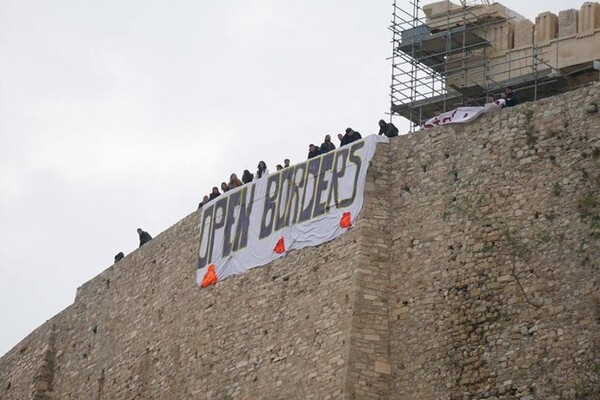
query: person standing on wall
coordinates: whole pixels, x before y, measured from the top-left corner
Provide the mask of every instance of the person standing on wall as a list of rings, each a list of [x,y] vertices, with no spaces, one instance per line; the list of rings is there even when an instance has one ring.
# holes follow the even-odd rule
[[[338,133],[338,138],[340,141],[340,147],[361,139],[362,139],[362,137],[360,133],[355,131],[351,128],[350,127],[345,130],[345,135],[339,134]]]
[[[123,252],[121,252],[117,253],[114,257],[114,263],[116,263],[124,258],[125,256]]]
[[[247,169],[243,171],[242,178],[242,182],[245,184],[252,182],[254,178],[254,175],[251,173]]]
[[[213,187],[210,194],[209,195],[209,200],[212,200],[221,195],[221,193],[219,191],[218,187],[214,186],[216,187]]]
[[[336,147],[335,146],[331,141],[331,137],[328,133],[324,138],[324,142],[321,144],[320,148],[321,154],[327,153],[327,152],[335,150]]]
[[[235,173],[233,173],[230,175],[230,179],[228,185],[230,189],[232,189],[243,185],[243,182],[239,179]]]
[[[345,135],[342,137],[345,139],[345,143],[341,145],[349,144],[355,141],[362,139],[362,137],[360,133],[356,131],[355,131],[350,127],[345,130]]]
[[[310,159],[316,157],[321,154],[321,152],[319,148],[313,144],[310,144],[309,147],[308,159]]]
[[[268,175],[269,173],[268,169],[265,162],[263,161],[259,161],[257,168],[257,171],[254,176],[254,180],[257,180]]]
[[[147,232],[143,230],[140,228],[138,228],[137,231],[139,236],[140,242],[139,247],[143,246],[143,245],[151,240],[152,240],[152,236]]]
[[[506,103],[506,107],[511,107],[516,106],[518,102],[516,93],[514,91],[512,86],[508,86],[505,90],[506,98],[505,96]]]
[[[382,118],[378,123],[380,128],[379,133],[379,135],[384,135],[388,137],[389,138],[398,136],[399,131],[392,122],[386,123]]]

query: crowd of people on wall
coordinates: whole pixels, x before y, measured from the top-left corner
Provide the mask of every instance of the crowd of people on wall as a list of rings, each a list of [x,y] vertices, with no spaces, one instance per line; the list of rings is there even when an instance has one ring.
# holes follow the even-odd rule
[[[199,209],[212,200],[224,193],[230,190],[248,183],[261,179],[269,174],[269,169],[264,161],[259,161],[256,172],[252,173],[247,169],[242,172],[242,180],[238,179],[237,174],[232,173],[229,178],[229,182],[222,182],[219,187],[215,186],[209,194],[204,196],[197,209]],[[326,134],[323,143],[319,146],[313,144],[309,144],[308,159],[312,158],[336,149],[335,145],[331,140],[331,135]],[[344,135],[341,133],[337,135],[340,147],[361,139],[362,135],[351,128],[347,128]],[[388,137],[396,137],[400,133],[393,123],[379,120],[379,135],[384,135]],[[285,159],[282,164],[276,164],[276,171],[279,171],[290,166],[290,159]]]
[[[203,196],[202,200],[199,204],[198,209],[227,191],[262,178],[269,174],[269,170],[264,160],[259,162],[255,173],[250,172],[248,169],[244,170],[240,179],[235,172],[229,176],[228,182],[221,182],[220,187],[214,186],[209,194]],[[310,144],[308,150],[308,160],[336,149],[336,145],[332,142],[330,134],[326,134],[320,146],[314,144]],[[337,135],[340,147],[361,139],[363,135],[349,127],[344,132]],[[378,135],[384,135],[390,138],[399,136],[399,129],[392,123],[382,119],[378,121],[379,129]],[[517,96],[512,87],[510,86],[503,90],[499,97],[504,100],[502,107],[512,107],[518,104]],[[138,227],[137,231],[140,239],[139,247],[150,241],[153,237],[147,232]],[[467,99],[465,105],[477,107],[483,105],[472,96]],[[284,159],[283,164],[276,164],[276,170],[279,171],[290,166],[290,159]],[[485,103],[492,103],[496,101],[496,97],[491,94],[486,96]],[[124,258],[124,254],[120,251],[114,258],[115,263]]]
[[[200,209],[209,202],[226,192],[235,188],[263,178],[270,173],[265,161],[260,160],[255,173],[251,173],[248,169],[244,170],[240,180],[235,172],[231,174],[228,181],[221,182],[220,187],[214,186],[209,194],[203,196],[202,201],[198,204],[198,209]],[[319,147],[313,144],[309,144],[308,160],[336,149],[335,145],[331,140],[331,135],[326,134],[322,143]],[[362,135],[350,127],[346,129],[344,134],[341,133],[337,135],[340,147],[362,139]],[[384,135],[390,138],[398,136],[399,132],[395,125],[382,119],[378,121],[379,129],[379,135]],[[152,240],[152,236],[147,232],[138,227],[137,231],[139,238],[139,247],[140,247]],[[276,169],[278,171],[290,167],[290,159],[284,159],[283,164],[277,164]],[[114,258],[115,263],[126,257],[123,252],[119,252]]]
[[[486,104],[492,103],[498,99],[505,100],[502,108],[515,106],[518,102],[518,98],[512,86],[509,86],[501,92],[499,96],[495,96],[494,94],[488,94],[485,99],[485,104],[483,104],[472,96],[469,96],[465,104],[467,106],[483,106]]]

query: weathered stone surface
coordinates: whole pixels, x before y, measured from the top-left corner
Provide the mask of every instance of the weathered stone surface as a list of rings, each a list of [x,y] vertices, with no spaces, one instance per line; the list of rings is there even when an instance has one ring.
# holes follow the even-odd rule
[[[592,34],[598,29],[600,28],[600,3],[596,2],[585,2],[581,7],[579,15],[579,19],[578,23],[579,27],[579,32],[581,35]]]
[[[558,33],[559,37],[567,37],[576,35],[578,31],[578,10],[572,9],[567,10],[559,11],[559,22]]]
[[[544,43],[556,38],[558,33],[558,16],[553,13],[548,11],[540,14],[536,17],[534,35],[535,42],[539,44]]]
[[[349,232],[333,242],[294,252],[270,264],[200,291],[194,281],[198,242],[198,216],[195,212],[78,289],[75,303],[40,327],[0,359],[0,399],[355,399],[593,399],[600,394],[600,299],[598,265],[600,258],[600,114],[585,114],[584,106],[600,101],[600,84],[572,92],[497,112],[463,127],[444,126],[393,139],[390,145],[380,145],[368,173],[364,211]]]
[[[556,70],[580,69],[584,65],[588,65],[590,70],[592,61],[600,59],[600,3],[596,1],[583,3],[580,10],[561,10],[558,16],[549,11],[540,13],[533,24],[498,2],[488,5],[480,5],[464,9],[449,1],[438,1],[423,7],[427,26],[435,33],[441,33],[466,24],[468,31],[474,34],[484,35],[491,45],[485,52],[471,51],[461,54],[448,54],[446,58],[447,68],[444,76],[448,85],[460,87],[469,86],[475,91],[477,86],[488,87],[490,81],[505,86],[512,85],[518,76],[526,80],[531,80],[530,76],[540,69],[549,68]],[[481,31],[473,27],[482,25],[483,21],[489,21]],[[592,74],[590,80],[598,81],[597,74]]]

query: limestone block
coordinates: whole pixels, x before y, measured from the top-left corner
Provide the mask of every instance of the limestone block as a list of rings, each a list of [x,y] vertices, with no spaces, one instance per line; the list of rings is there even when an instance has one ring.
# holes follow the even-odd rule
[[[527,20],[522,20],[514,23],[514,47],[517,48],[531,46],[533,42],[534,25],[531,21]]]
[[[558,31],[558,16],[550,12],[545,12],[540,14],[536,17],[535,32],[534,38],[536,43],[541,43],[548,42],[557,37]]]
[[[572,36],[577,34],[578,28],[578,24],[579,12],[573,8],[568,10],[564,10],[559,12],[559,21],[558,36],[562,38]]]
[[[502,24],[494,25],[490,30],[490,41],[495,51],[501,51],[510,49],[513,47],[514,29],[513,24],[504,23]]]
[[[448,0],[444,0],[428,4],[423,6],[423,10],[427,18],[435,17],[441,14],[443,14],[450,10],[456,10],[462,8],[458,5],[453,3]]]
[[[583,34],[592,33],[596,29],[600,28],[600,3],[596,2],[587,2],[582,5],[579,15],[579,34]]]

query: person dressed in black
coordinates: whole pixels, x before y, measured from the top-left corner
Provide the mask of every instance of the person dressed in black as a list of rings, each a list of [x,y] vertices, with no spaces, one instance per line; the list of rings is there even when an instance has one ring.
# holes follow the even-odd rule
[[[335,146],[331,141],[331,137],[330,135],[326,135],[323,142],[320,147],[321,154],[327,153],[327,152],[335,150],[336,147]]]
[[[125,256],[123,252],[119,252],[119,253],[115,255],[114,259],[114,263],[116,263],[124,258]]]
[[[386,123],[382,118],[378,123],[380,128],[379,133],[379,135],[384,135],[390,138],[398,136],[398,130],[393,123],[389,122],[390,123]]]
[[[473,107],[477,107],[481,106],[481,105],[474,96],[468,96],[467,100],[465,104],[466,106]]]
[[[340,139],[341,143],[341,146],[351,143],[358,140],[362,139],[362,137],[360,133],[356,131],[355,131],[350,127],[345,130],[345,135]]]
[[[252,182],[254,178],[254,175],[251,173],[247,169],[243,171],[242,178],[242,182],[245,184]]]
[[[213,187],[211,192],[209,196],[209,200],[212,200],[221,195],[218,188],[216,187],[217,186]]]
[[[152,236],[147,232],[143,230],[140,228],[138,228],[137,231],[139,236],[140,242],[139,247],[143,246],[143,245],[151,240],[152,240]]]
[[[316,146],[314,144],[310,144],[309,147],[308,159],[310,159],[319,156],[321,153],[320,149]]]
[[[198,209],[201,209],[204,205],[208,203],[209,201],[210,200],[208,195],[205,195],[203,198],[202,202],[199,203]]]
[[[505,105],[507,107],[511,107],[516,106],[518,102],[516,93],[513,91],[513,87],[512,86],[508,86],[505,90],[505,97],[504,97],[506,102]]]

